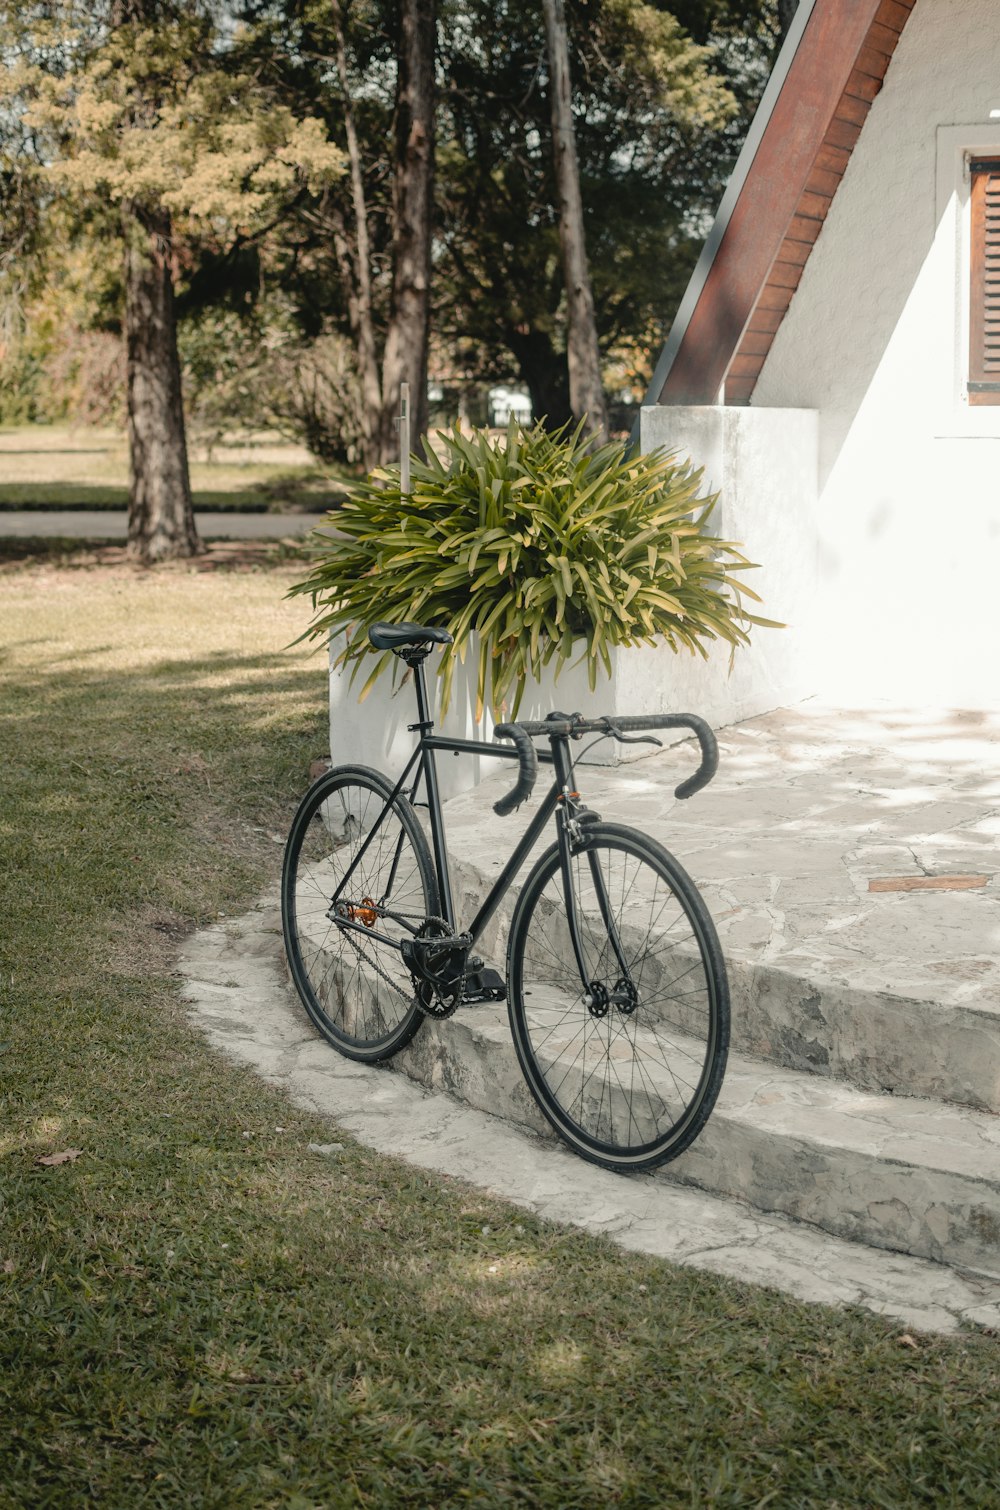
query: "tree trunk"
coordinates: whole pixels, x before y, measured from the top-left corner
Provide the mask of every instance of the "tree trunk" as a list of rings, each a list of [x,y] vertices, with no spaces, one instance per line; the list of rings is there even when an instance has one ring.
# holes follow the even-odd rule
[[[338,6],[336,13],[337,41],[337,67],[343,96],[345,127],[349,161],[354,225],[354,242],[337,249],[342,262],[349,262],[353,289],[350,299],[350,315],[362,388],[363,420],[362,446],[364,467],[369,472],[380,460],[380,435],[382,420],[382,388],[379,373],[374,325],[371,273],[371,249],[361,156],[349,86],[343,6]]]
[[[423,436],[428,426],[427,383],[434,151],[434,76],[436,33],[436,0],[402,0],[396,106],[392,300],[383,361],[381,453],[384,460],[396,456],[398,445],[394,423],[399,411],[400,386],[405,380],[410,386],[413,436]]]
[[[571,412],[598,440],[607,438],[608,420],[601,376],[593,297],[587,259],[573,117],[564,0],[543,0],[549,62],[551,111],[561,247],[567,302],[567,358]]]
[[[145,564],[199,554],[202,548],[196,530],[191,499],[175,320],[170,217],[165,210],[150,211],[130,203],[124,211],[125,251],[125,324],[127,351],[127,398],[130,477],[128,553]]]
[[[551,431],[557,430],[572,418],[567,385],[566,361],[563,353],[555,349],[547,332],[535,330],[523,331],[508,328],[505,334],[505,343],[517,362],[519,374],[528,388],[531,397],[533,414],[537,420],[544,420],[546,429]]]

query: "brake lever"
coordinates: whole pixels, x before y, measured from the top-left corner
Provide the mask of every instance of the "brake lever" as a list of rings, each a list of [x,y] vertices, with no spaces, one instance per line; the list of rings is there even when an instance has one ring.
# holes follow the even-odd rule
[[[664,743],[653,735],[625,735],[611,720],[605,720],[608,732],[621,743],[650,743],[662,749]]]

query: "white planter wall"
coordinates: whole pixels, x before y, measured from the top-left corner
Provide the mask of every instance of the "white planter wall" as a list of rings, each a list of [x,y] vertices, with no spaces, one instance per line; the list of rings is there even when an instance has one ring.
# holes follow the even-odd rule
[[[547,670],[543,682],[527,689],[517,716],[524,719],[543,719],[550,711],[581,712],[588,716],[701,710],[685,704],[688,656],[676,657],[668,650],[642,649],[612,651],[612,678],[602,676],[592,694],[584,666],[565,665],[556,681],[554,672]],[[349,688],[349,677],[330,667],[330,748],[334,763],[359,762],[398,776],[413,749],[414,737],[406,727],[416,719],[415,694],[409,680],[394,690],[387,673],[360,705],[357,700],[357,687]],[[450,707],[443,719],[438,718],[436,732],[459,738],[489,740],[492,736],[492,720],[487,712],[481,725],[475,722],[475,655],[470,650],[465,665],[456,668]],[[470,788],[487,775],[506,768],[513,779],[516,767],[497,758],[442,755],[436,761],[444,799]],[[587,763],[616,764],[641,758],[655,748],[648,745],[621,745],[608,741],[594,748]],[[437,705],[436,651],[425,664],[429,688]]]
[[[708,660],[665,647],[612,651],[612,675],[590,691],[584,666],[568,665],[525,693],[518,716],[538,720],[554,709],[588,715],[694,712],[717,728],[801,699],[813,690],[805,665],[804,621],[815,590],[816,424],[812,412],[701,408],[651,408],[643,411],[642,448],[666,445],[706,467],[705,491],[721,490],[723,498],[713,517],[715,534],[744,543],[748,557],[766,564],[747,578],[764,599],[763,614],[789,623],[788,630],[755,630],[751,647],[738,652],[730,675],[728,645],[715,645]],[[330,748],[334,762],[361,762],[394,775],[401,772],[414,744],[406,726],[416,719],[414,691],[408,680],[393,690],[388,673],[360,705],[349,675],[330,669]],[[476,652],[470,647],[464,667],[457,668],[449,711],[438,730],[453,737],[490,739],[492,726],[489,717],[477,728],[473,682]],[[446,799],[506,765],[495,758],[442,755],[437,759],[442,791]],[[614,765],[650,754],[650,745],[598,745],[590,760]],[[438,651],[425,664],[436,707]]]
[[[664,446],[704,468],[703,491],[720,493],[710,527],[717,536],[742,544],[744,554],[761,568],[745,574],[747,582],[763,599],[759,612],[788,626],[781,630],[753,629],[750,647],[738,651],[730,674],[728,647],[716,646],[707,663],[685,657],[674,672],[672,693],[718,728],[801,700],[815,692],[813,619],[817,574],[817,416],[812,410],[728,408],[717,406],[649,406],[641,411],[641,447],[646,452]]]

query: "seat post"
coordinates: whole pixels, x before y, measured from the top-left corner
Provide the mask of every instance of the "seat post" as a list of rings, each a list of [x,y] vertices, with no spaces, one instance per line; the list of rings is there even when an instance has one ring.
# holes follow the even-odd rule
[[[452,928],[456,926],[445,847],[443,819],[434,750],[426,749],[422,751],[421,765],[424,775],[439,896],[443,916]],[[413,672],[417,700],[418,722],[414,727],[422,738],[433,730],[423,664],[429,652],[429,645],[408,647],[400,653]]]
[[[433,721],[430,716],[423,663],[428,653],[427,647],[422,647],[420,651],[412,651],[404,655],[404,659],[413,671],[415,684],[419,725],[433,727]],[[421,732],[425,732],[422,726]]]

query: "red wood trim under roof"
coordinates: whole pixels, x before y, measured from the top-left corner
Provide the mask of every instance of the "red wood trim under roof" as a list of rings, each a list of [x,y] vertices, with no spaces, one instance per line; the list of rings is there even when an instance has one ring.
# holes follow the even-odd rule
[[[816,0],[703,284],[659,394],[651,401],[666,404],[714,404],[725,382],[725,403],[747,403],[822,226],[875,96],[880,89],[893,52],[916,0]]]

